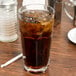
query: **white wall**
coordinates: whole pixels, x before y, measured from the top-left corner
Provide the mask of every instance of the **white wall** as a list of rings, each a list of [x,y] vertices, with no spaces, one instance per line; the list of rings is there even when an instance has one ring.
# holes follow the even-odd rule
[[[36,4],[34,3],[39,4],[45,4],[45,0],[23,0],[23,5],[32,4]]]

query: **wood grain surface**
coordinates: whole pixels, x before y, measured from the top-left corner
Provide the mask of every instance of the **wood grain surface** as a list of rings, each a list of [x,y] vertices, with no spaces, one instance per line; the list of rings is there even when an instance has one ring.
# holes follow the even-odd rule
[[[74,28],[74,27],[71,20],[66,16],[63,10],[62,11],[62,17],[61,24],[60,24],[55,27],[54,28],[53,32],[52,45],[50,51],[50,58],[51,60],[50,65],[47,71],[45,72],[47,73],[41,74],[33,74],[25,71],[23,66],[23,62],[22,58],[13,63],[9,65],[4,68],[0,68],[0,76],[76,76],[76,44],[71,43],[68,39],[67,36],[68,31],[73,28]],[[20,35],[19,36],[18,40],[17,40],[14,42],[9,43],[1,42],[0,43],[0,65],[4,63],[10,59],[18,55],[18,54],[22,52],[21,44]],[[21,0],[18,0],[19,4],[20,6],[21,4]]]

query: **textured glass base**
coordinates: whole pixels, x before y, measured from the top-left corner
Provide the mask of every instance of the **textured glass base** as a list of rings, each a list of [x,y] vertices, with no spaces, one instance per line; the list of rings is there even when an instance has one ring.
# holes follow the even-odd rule
[[[5,42],[12,42],[18,39],[18,35],[16,34],[12,36],[0,36],[0,41]]]
[[[40,68],[41,69],[33,69],[26,66],[24,66],[24,69],[29,72],[36,73],[45,73],[46,69],[47,71],[48,66]]]

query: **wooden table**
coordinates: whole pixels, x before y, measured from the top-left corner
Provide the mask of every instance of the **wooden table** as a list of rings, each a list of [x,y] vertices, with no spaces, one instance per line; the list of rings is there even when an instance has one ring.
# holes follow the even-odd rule
[[[51,50],[51,58],[50,56],[51,62],[49,68],[46,73],[42,74],[32,74],[25,71],[23,65],[23,61],[24,60],[20,59],[15,62],[4,68],[0,68],[0,76],[76,76],[76,44],[71,43],[68,39],[67,36],[68,31],[74,27],[72,24],[72,22],[65,14],[63,10],[62,13],[62,19],[61,24],[60,24],[55,27],[54,26],[53,36]],[[14,57],[20,53],[22,52],[21,45],[20,36],[17,41],[10,43],[8,43],[0,42],[0,64],[2,64],[9,60],[10,59]]]

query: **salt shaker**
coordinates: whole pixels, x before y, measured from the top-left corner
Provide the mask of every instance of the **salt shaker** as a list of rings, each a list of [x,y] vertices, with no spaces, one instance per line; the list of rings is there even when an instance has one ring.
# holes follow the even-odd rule
[[[61,19],[62,11],[62,0],[48,0],[48,4],[48,5],[53,7],[55,10],[55,26],[61,23]],[[46,1],[47,1],[47,0],[46,0]]]
[[[62,0],[56,0],[55,5],[55,26],[58,24],[62,23],[61,22],[62,10]]]
[[[12,42],[16,40],[17,40],[18,37],[17,32],[17,0],[0,0],[0,41],[5,42]]]

